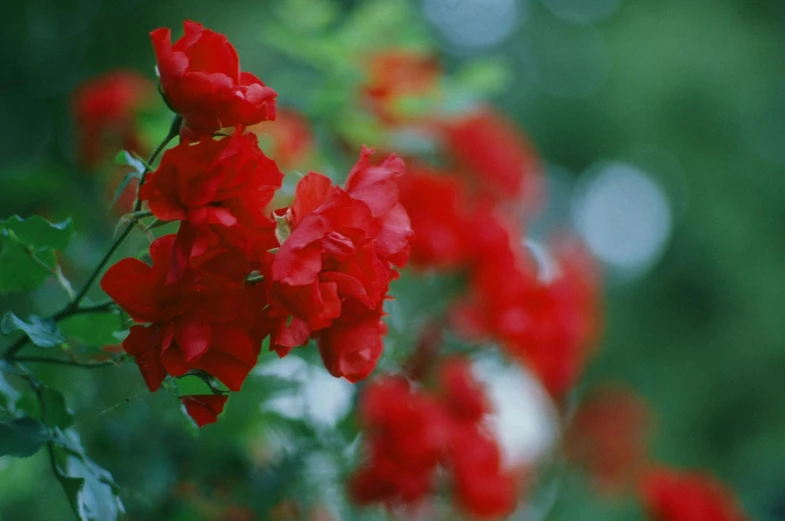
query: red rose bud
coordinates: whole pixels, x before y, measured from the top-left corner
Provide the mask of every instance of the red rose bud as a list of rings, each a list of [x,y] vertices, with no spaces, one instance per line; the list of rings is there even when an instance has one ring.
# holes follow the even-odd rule
[[[224,35],[203,28],[202,24],[186,21],[184,25],[185,35],[172,45],[171,32],[168,28],[161,28],[150,33],[157,60],[157,68],[163,92],[170,107],[184,118],[181,134],[189,140],[198,139],[201,135],[214,133],[222,128],[255,124],[262,121],[275,119],[275,92],[254,75],[241,71],[236,51]]]
[[[194,395],[181,397],[181,401],[187,413],[197,424],[200,427],[217,421],[217,416],[222,412],[228,397],[227,395]]]

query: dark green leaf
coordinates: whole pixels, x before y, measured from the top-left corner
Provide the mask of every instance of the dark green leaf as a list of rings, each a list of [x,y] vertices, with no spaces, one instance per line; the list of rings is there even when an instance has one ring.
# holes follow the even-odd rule
[[[116,313],[108,312],[106,313],[92,313],[73,316],[59,323],[59,327],[66,338],[71,339],[90,347],[100,347],[119,344],[118,335],[126,329],[123,325],[120,315]]]
[[[0,235],[0,293],[22,292],[34,290],[44,283],[53,273],[31,259],[31,254],[20,245],[8,240],[4,240]],[[54,267],[57,258],[51,249],[36,253],[37,258],[46,266]]]
[[[36,346],[48,348],[55,347],[61,344],[65,341],[56,324],[53,320],[31,315],[28,322],[24,321],[11,312],[7,312],[0,323],[0,330],[3,334],[8,335],[17,330],[25,333]]]
[[[40,397],[43,409],[42,414],[45,424],[49,427],[57,427],[64,429],[70,426],[73,421],[73,413],[68,406],[62,393],[50,387],[42,387]]]
[[[13,420],[9,422],[0,422],[0,456],[7,455],[18,457],[27,457],[32,455],[38,451],[44,443],[50,439],[49,431],[44,423],[39,420],[27,418],[22,418]]]
[[[123,194],[130,184],[131,180],[140,178],[140,174],[135,170],[126,174],[116,189],[112,201],[111,206],[114,206],[119,198]]]
[[[27,291],[37,288],[54,272],[56,261],[54,250],[62,250],[67,247],[74,234],[74,229],[70,219],[59,223],[51,223],[38,215],[23,220],[16,215],[0,222],[0,294],[16,291]]]
[[[118,496],[118,488],[110,473],[98,465],[85,455],[74,431],[68,431],[58,436],[57,444],[53,448],[56,465],[56,475],[61,484],[74,512],[80,521],[116,521],[124,511],[123,505]]]
[[[6,234],[12,233],[24,245],[37,251],[43,248],[48,248],[58,250],[63,250],[67,247],[74,235],[74,228],[70,219],[57,223],[51,223],[42,217],[34,216],[24,219],[17,216],[13,216],[4,221],[0,221],[0,228],[3,228]]]
[[[4,409],[8,412],[13,414],[16,408],[16,404],[21,394],[21,392],[12,386],[8,381],[4,373],[0,373],[0,408]]]

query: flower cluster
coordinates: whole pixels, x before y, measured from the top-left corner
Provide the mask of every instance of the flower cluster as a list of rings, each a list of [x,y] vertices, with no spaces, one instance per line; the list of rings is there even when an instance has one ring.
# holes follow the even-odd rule
[[[448,361],[441,367],[438,394],[418,389],[402,377],[385,377],[373,383],[364,393],[360,406],[361,420],[365,424],[368,460],[352,477],[349,486],[352,497],[360,504],[382,503],[389,507],[418,504],[437,487],[437,469],[448,471],[455,502],[461,510],[476,517],[493,518],[508,514],[515,508],[517,497],[517,482],[513,475],[503,468],[498,444],[482,423],[490,408],[481,388],[472,376],[468,363],[458,359]]]
[[[261,151],[256,135],[245,127],[273,118],[275,92],[249,73],[240,73],[236,52],[223,36],[186,21],[185,36],[172,45],[167,28],[152,32],[163,93],[169,105],[182,116],[181,142],[165,152],[157,168],[145,178],[138,197],[159,221],[180,223],[177,233],[157,238],[150,247],[151,266],[135,258],[124,259],[110,268],[101,281],[102,288],[136,321],[122,347],[135,358],[151,392],[159,388],[167,375],[180,376],[194,372],[215,377],[231,391],[239,390],[258,358],[263,340],[270,336],[270,347],[281,356],[316,337],[325,366],[333,375],[357,381],[371,373],[383,349],[383,306],[395,270],[407,263],[412,234],[407,214],[398,200],[398,182],[404,171],[404,162],[392,154],[379,164],[371,163],[372,150],[364,148],[343,189],[333,185],[327,177],[312,172],[300,180],[292,204],[274,211],[271,203],[284,178],[276,163]],[[201,425],[215,421],[225,402],[225,395],[184,397],[184,409]],[[228,126],[227,133],[212,134]]]

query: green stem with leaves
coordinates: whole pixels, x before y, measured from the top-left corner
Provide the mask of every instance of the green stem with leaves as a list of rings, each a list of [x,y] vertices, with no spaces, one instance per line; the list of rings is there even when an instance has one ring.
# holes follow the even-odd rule
[[[93,271],[85,284],[77,295],[60,311],[52,315],[51,319],[56,322],[74,315],[106,311],[114,304],[110,302],[94,306],[79,306],[102,273],[104,269],[114,254],[136,225],[137,221],[133,220],[127,224]],[[140,191],[151,169],[150,167],[171,141],[179,135],[182,119],[181,115],[176,115],[173,120],[166,136],[153,152],[147,162],[139,182]],[[23,336],[9,346],[3,354],[2,358],[9,361],[17,359],[16,354],[29,342],[29,337]],[[133,209],[135,214],[140,211],[142,203],[138,190]]]

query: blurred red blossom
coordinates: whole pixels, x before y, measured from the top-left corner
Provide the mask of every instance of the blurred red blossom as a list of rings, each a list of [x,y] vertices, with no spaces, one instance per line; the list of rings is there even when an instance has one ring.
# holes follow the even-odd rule
[[[269,150],[269,154],[281,168],[286,170],[301,168],[308,164],[315,152],[315,146],[314,137],[309,122],[298,112],[292,108],[277,110],[275,121],[266,121],[252,126],[247,129],[259,135],[261,139],[268,138],[272,141]]]
[[[749,519],[741,509],[732,491],[728,490],[724,485],[711,476],[700,472],[686,472],[673,470],[666,468],[656,468],[648,472],[641,483],[640,492],[645,509],[651,521],[745,521]]]
[[[389,508],[401,505],[415,507],[437,488],[437,468],[449,470],[455,503],[462,511],[479,518],[496,518],[511,513],[517,502],[517,484],[515,478],[503,467],[498,444],[482,423],[489,407],[482,389],[472,376],[468,362],[456,359],[446,362],[440,369],[439,392],[431,393],[418,389],[401,377],[382,377],[367,388],[360,402],[361,420],[366,429],[367,461],[349,480],[349,493],[360,504],[383,503]]]
[[[79,162],[89,170],[94,169],[108,158],[113,158],[118,151],[125,150],[141,154],[145,152],[137,126],[137,117],[139,112],[155,100],[155,88],[153,82],[145,76],[129,70],[114,70],[82,83],[75,91],[72,98],[72,110],[75,116],[77,135],[79,146]]]
[[[181,136],[189,140],[194,140],[206,134],[210,135],[222,128],[240,125],[251,125],[262,121],[275,119],[275,91],[251,73],[241,72],[237,52],[225,36],[205,28],[199,23],[184,21],[184,35],[172,45],[170,28],[158,28],[150,34],[158,63],[157,68],[163,93],[170,107],[184,118]]]
[[[641,474],[648,462],[648,438],[651,430],[652,418],[646,402],[624,386],[618,385],[606,385],[590,392],[582,401],[570,422],[565,438],[565,451],[571,463],[583,469],[593,480],[599,490],[607,494],[617,494],[636,486]]]

